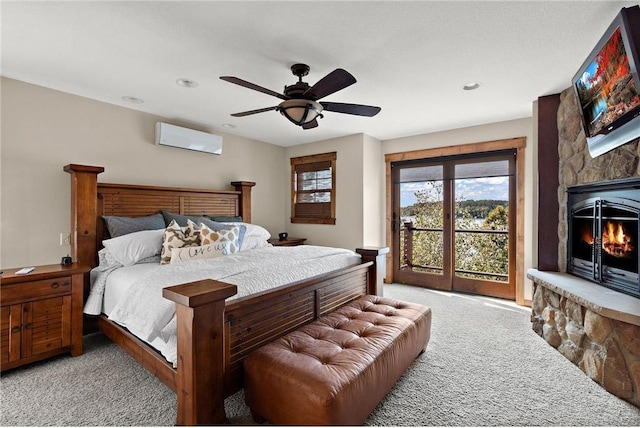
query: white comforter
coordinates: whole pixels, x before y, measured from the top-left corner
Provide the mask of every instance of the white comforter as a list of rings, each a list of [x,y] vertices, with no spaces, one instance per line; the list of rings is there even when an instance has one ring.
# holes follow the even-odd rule
[[[207,260],[198,260],[164,265],[160,264],[142,277],[135,281],[109,314],[109,319],[125,327],[135,335],[156,347],[170,362],[175,364],[176,357],[175,320],[175,302],[162,298],[162,289],[168,286],[209,278],[235,284],[238,288],[238,294],[228,299],[230,300],[314,276],[359,263],[361,257],[352,251],[341,249],[306,245],[294,247],[272,247],[252,250]],[[97,302],[101,302],[106,278],[114,267],[101,265],[92,286],[90,297],[85,308],[85,313],[96,314]]]

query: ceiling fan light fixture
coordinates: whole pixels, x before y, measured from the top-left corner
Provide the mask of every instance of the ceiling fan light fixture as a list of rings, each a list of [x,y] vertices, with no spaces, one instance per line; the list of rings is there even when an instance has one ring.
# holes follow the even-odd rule
[[[290,121],[295,124],[301,126],[314,120],[318,117],[323,118],[322,114],[323,108],[321,104],[313,100],[299,99],[292,99],[281,102],[276,109]]]

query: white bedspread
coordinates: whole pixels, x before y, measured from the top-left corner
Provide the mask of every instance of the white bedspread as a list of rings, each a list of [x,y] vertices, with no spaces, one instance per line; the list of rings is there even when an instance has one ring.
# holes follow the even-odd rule
[[[360,256],[353,251],[334,248],[306,245],[294,247],[272,247],[252,250],[207,260],[197,260],[163,265],[159,264],[134,282],[109,314],[109,319],[125,327],[138,337],[154,346],[171,362],[175,364],[175,302],[162,298],[162,289],[168,286],[210,278],[227,282],[238,286],[238,293],[229,300],[318,275],[348,266],[360,263]],[[103,300],[105,278],[113,270],[113,266],[101,266],[95,276],[90,297],[85,308],[85,313],[96,313],[96,302]]]

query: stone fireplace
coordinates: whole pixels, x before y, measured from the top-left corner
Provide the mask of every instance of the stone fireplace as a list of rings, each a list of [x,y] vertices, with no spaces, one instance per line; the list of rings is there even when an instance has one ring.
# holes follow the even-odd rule
[[[591,158],[588,151],[573,90],[569,88],[561,94],[557,115],[559,168],[557,189],[540,189],[540,192],[556,190],[558,199],[558,269],[539,270],[530,268],[526,276],[534,282],[534,291],[532,301],[532,328],[543,338],[590,377],[611,393],[640,407],[640,298],[598,284],[598,278],[589,278],[589,274],[597,276],[596,267],[587,265],[582,275],[567,273],[567,268],[574,265],[571,245],[576,245],[569,235],[571,207],[577,204],[573,201],[569,202],[569,190],[580,185],[590,186],[594,183],[621,181],[640,179],[640,139],[630,142],[596,158]],[[544,165],[539,167],[542,174]]]

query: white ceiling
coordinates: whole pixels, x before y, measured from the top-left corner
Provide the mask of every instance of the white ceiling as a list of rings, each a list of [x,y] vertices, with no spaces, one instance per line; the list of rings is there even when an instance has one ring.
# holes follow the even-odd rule
[[[87,1],[1,2],[1,72],[3,76],[166,117],[282,146],[289,146],[363,132],[381,140],[532,116],[532,103],[540,96],[557,93],[569,87],[576,71],[622,7],[638,4],[632,1],[412,1],[257,1],[137,2]],[[280,99],[219,80],[219,76],[232,75],[278,92],[297,80],[288,67],[297,62],[307,63],[312,70],[304,80],[311,85],[336,68],[344,68],[355,76],[359,82],[322,100],[382,106],[382,112],[371,118],[326,112],[316,129],[302,130],[274,111],[236,119],[229,114],[277,105]],[[180,77],[198,81],[198,88],[182,88],[175,83]],[[477,91],[462,91],[463,84],[475,81],[483,82]],[[135,105],[122,100],[123,95],[141,98],[145,103]],[[233,129],[223,128],[223,124],[235,125]]]

